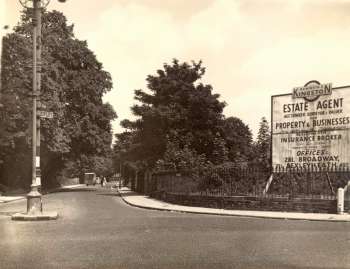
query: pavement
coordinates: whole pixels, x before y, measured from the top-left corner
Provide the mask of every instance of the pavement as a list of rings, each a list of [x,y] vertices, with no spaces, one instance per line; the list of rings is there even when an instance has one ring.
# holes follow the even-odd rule
[[[26,199],[26,195],[8,196],[4,196],[0,195],[0,204],[3,203],[13,202],[14,201]],[[63,186],[59,188],[50,191],[48,192],[52,192],[62,190],[78,188],[86,185],[84,184],[77,184],[75,185]]]
[[[323,221],[340,222],[350,222],[350,214],[346,213],[342,214],[332,214],[310,213],[288,212],[260,211],[235,210],[217,209],[213,208],[197,207],[185,206],[172,204],[157,200],[150,197],[131,191],[128,187],[123,187],[117,190],[124,202],[132,206],[147,209],[159,210],[168,211],[188,213],[205,214],[213,215],[234,216],[247,217],[264,218],[298,220]]]

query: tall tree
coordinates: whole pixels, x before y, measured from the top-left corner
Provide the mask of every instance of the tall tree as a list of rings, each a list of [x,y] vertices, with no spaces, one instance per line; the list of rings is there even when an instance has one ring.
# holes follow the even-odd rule
[[[223,136],[226,142],[228,149],[228,157],[231,162],[238,163],[247,162],[251,159],[252,151],[252,134],[249,128],[241,119],[234,117],[229,117],[224,120],[223,127]]]
[[[103,103],[102,96],[113,87],[109,72],[103,71],[103,67],[94,54],[88,47],[86,41],[82,41],[75,38],[72,25],[68,25],[65,17],[61,12],[53,11],[51,12],[44,12],[42,20],[42,83],[40,99],[40,103],[46,106],[47,110],[54,112],[54,118],[42,120],[41,128],[43,184],[48,183],[49,179],[54,178],[68,164],[74,177],[88,169],[101,166],[101,158],[107,158],[111,152],[112,131],[110,122],[117,116],[111,106]],[[10,178],[14,172],[10,164],[21,155],[28,156],[30,149],[30,140],[25,138],[31,135],[30,126],[31,105],[32,77],[32,26],[29,12],[24,12],[18,25],[13,32],[5,37],[3,43],[4,47],[2,65],[2,93],[5,115],[1,122],[0,144],[1,152],[6,152],[7,158],[1,175],[6,178]],[[22,175],[22,185],[28,185],[29,176]],[[29,169],[24,169],[27,174]]]
[[[127,161],[131,161],[136,159],[134,155],[134,147],[133,143],[134,139],[134,133],[130,132],[121,132],[123,133],[116,134],[116,138],[115,142],[113,146],[113,162],[114,168],[115,170],[120,172],[122,167],[123,163]]]
[[[158,70],[156,75],[151,75],[147,77],[147,91],[139,90],[135,90],[135,99],[140,103],[132,107],[132,112],[139,118],[135,121],[123,121],[122,126],[135,134],[133,143],[137,146],[137,152],[136,157],[140,160],[146,162],[148,166],[153,166],[157,160],[162,159],[167,148],[167,138],[172,138],[175,131],[177,139],[176,143],[180,150],[187,146],[199,155],[204,154],[207,159],[213,161],[217,157],[213,155],[214,147],[214,141],[217,133],[220,133],[220,127],[224,118],[222,113],[225,103],[218,101],[219,95],[212,93],[212,86],[201,84],[200,80],[205,73],[205,69],[202,65],[202,62],[182,63],[175,59],[171,64],[164,64],[163,70]]]
[[[261,120],[255,147],[255,158],[257,165],[263,168],[267,169],[271,168],[271,136],[269,124],[265,117],[264,116]]]
[[[219,133],[217,133],[213,141],[213,147],[212,156],[213,156],[212,160],[213,164],[218,165],[222,164],[228,161],[228,150],[226,142],[221,136]]]

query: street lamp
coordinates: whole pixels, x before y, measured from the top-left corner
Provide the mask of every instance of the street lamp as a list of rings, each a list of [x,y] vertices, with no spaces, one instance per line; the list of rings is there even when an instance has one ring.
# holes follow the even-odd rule
[[[11,217],[15,220],[30,219],[56,219],[59,215],[55,212],[53,212],[44,214],[42,206],[42,196],[39,191],[41,186],[40,152],[40,117],[38,117],[37,108],[37,101],[40,96],[41,86],[41,43],[41,23],[42,9],[46,8],[50,1],[51,0],[19,0],[20,4],[25,8],[34,10],[32,16],[33,30],[33,79],[32,86],[33,84],[32,96],[33,100],[32,119],[32,179],[31,190],[27,196],[27,214],[16,214]],[[57,0],[60,2],[65,2],[65,0]]]

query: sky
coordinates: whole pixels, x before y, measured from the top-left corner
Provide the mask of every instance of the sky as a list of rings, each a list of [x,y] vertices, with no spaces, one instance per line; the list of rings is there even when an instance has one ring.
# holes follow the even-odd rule
[[[75,25],[75,34],[78,39],[87,40],[89,48],[94,51],[105,70],[111,73],[114,85],[112,91],[104,96],[104,101],[111,103],[118,115],[118,119],[112,123],[114,132],[121,132],[120,120],[133,118],[130,108],[135,102],[133,98],[135,89],[146,89],[146,77],[162,68],[164,63],[170,63],[173,58],[188,62],[202,60],[207,72],[201,82],[213,85],[213,92],[221,95],[220,100],[228,103],[223,113],[227,117],[234,116],[243,120],[256,136],[262,116],[270,120],[271,102],[271,95],[290,93],[293,87],[302,86],[310,80],[317,80],[323,83],[332,83],[333,87],[350,85],[350,0],[103,0],[68,0],[63,4],[55,0],[51,0],[48,9],[55,9],[64,13],[70,23]],[[5,34],[18,22],[21,6],[17,0],[0,0],[0,18],[1,34]],[[9,30],[4,30],[2,25],[10,25]]]

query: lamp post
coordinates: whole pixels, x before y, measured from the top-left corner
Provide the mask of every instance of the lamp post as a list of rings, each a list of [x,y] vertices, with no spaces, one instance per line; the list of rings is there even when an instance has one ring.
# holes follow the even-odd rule
[[[49,4],[50,0],[18,0],[25,9],[32,9],[33,39],[33,76],[32,87],[33,85],[32,96],[33,101],[32,110],[32,179],[31,190],[27,196],[27,214],[16,214],[11,217],[15,220],[20,220],[24,218],[33,219],[56,219],[58,215],[54,212],[47,214],[43,214],[42,201],[42,196],[40,192],[41,184],[40,153],[40,118],[37,112],[38,105],[38,101],[40,97],[41,85],[41,64],[42,66],[41,57],[41,23],[42,9],[46,7]],[[60,2],[65,2],[65,0],[57,0]]]

